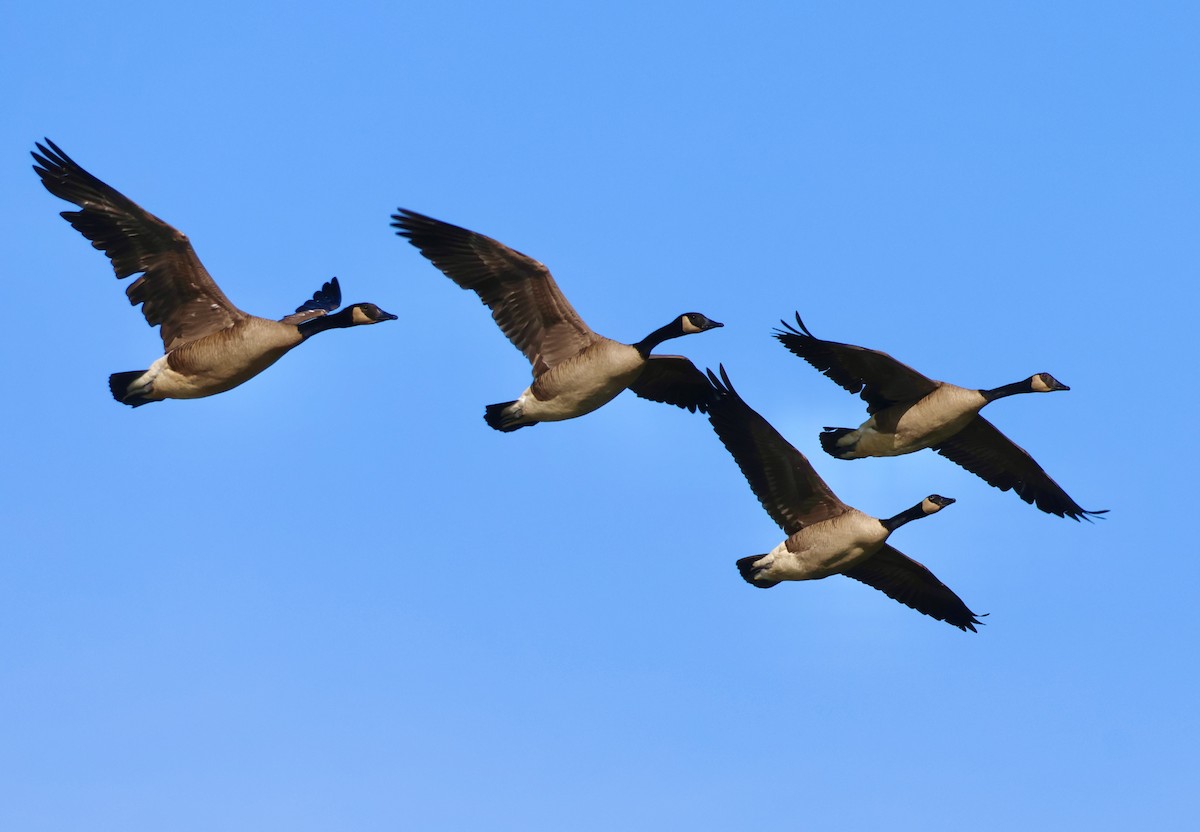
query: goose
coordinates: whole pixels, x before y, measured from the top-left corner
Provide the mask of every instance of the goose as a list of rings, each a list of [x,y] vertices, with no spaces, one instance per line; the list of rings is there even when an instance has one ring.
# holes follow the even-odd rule
[[[1070,390],[1048,373],[1037,373],[1027,379],[991,389],[972,389],[932,380],[885,353],[858,346],[822,340],[813,336],[796,312],[796,327],[782,321],[783,328],[773,334],[785,347],[851,393],[859,393],[868,406],[869,419],[857,429],[826,427],[819,437],[823,450],[839,459],[903,455],[929,447],[1002,491],[1013,490],[1021,499],[1048,513],[1078,521],[1108,512],[1082,509],[1029,455],[978,413],[983,407],[998,399],[1022,393],[1043,393]]]
[[[640,397],[685,408],[692,412],[705,409],[709,388],[706,378],[686,357],[650,354],[652,349],[667,340],[724,326],[697,312],[685,313],[632,345],[605,338],[590,329],[563,295],[548,269],[541,263],[487,236],[402,208],[392,215],[392,226],[459,287],[474,291],[492,312],[492,317],[506,336],[531,362],[534,380],[516,400],[486,406],[484,419],[490,427],[506,433],[542,422],[569,420],[596,410],[628,388]]]
[[[838,573],[867,584],[912,609],[964,630],[975,631],[982,623],[962,600],[926,568],[886,543],[890,535],[903,524],[933,515],[956,501],[933,493],[903,512],[887,519],[878,519],[842,502],[819,476],[804,455],[785,440],[778,431],[739,397],[722,365],[719,378],[709,369],[708,374],[714,393],[708,408],[708,417],[715,432],[735,460],[763,508],[789,536],[768,553],[739,558],[735,563],[744,580],[759,588],[770,588],[783,581],[819,580]]]
[[[340,286],[334,277],[293,313],[277,321],[250,315],[233,306],[203,266],[185,235],[83,169],[49,139],[37,144],[34,169],[48,192],[81,208],[60,214],[108,257],[119,280],[142,273],[125,291],[132,305],[140,304],[148,325],[159,326],[165,353],[146,369],[111,374],[109,384],[114,400],[133,407],[163,400],[207,397],[234,388],[261,372],[313,335],[331,329],[373,324],[398,318],[370,303],[356,303],[336,314],[329,314],[341,304]]]

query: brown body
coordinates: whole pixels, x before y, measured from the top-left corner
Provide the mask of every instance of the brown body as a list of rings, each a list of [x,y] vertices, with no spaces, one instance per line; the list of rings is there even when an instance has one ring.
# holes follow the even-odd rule
[[[109,386],[115,399],[132,407],[169,398],[198,398],[224,392],[257,375],[311,335],[327,329],[376,323],[397,318],[372,304],[355,304],[333,316],[329,314],[341,304],[340,288],[335,277],[290,315],[279,321],[248,315],[230,302],[200,262],[186,235],[144,209],[79,166],[49,140],[32,155],[38,163],[34,168],[49,192],[81,208],[61,215],[108,256],[118,279],[141,273],[125,290],[132,304],[140,306],[149,325],[159,327],[165,353],[147,369],[113,374]]]
[[[151,400],[199,398],[227,391],[241,384],[265,370],[303,340],[296,326],[257,317],[249,317],[225,329],[199,340],[184,344],[156,360],[143,376],[128,385],[132,389],[146,389],[141,397]]]
[[[840,574],[868,584],[913,609],[957,627],[974,631],[979,620],[960,598],[926,568],[887,544],[888,537],[904,523],[932,515],[955,501],[934,494],[896,516],[881,521],[841,501],[815,471],[805,456],[786,441],[767,421],[740,398],[722,367],[720,378],[708,371],[714,392],[707,415],[716,433],[733,457],[763,507],[788,536],[768,553],[741,558],[736,563],[744,579],[758,588],[770,588],[783,581],[811,581]]]
[[[931,448],[1001,490],[1013,490],[1020,498],[1045,512],[1077,520],[1105,512],[1082,509],[1024,449],[1014,443],[979,413],[983,407],[1000,398],[1023,393],[1042,393],[1070,390],[1048,373],[1037,373],[1027,379],[991,389],[971,389],[933,380],[885,353],[859,346],[815,338],[797,314],[795,327],[783,321],[784,328],[774,334],[781,343],[847,391],[860,394],[871,417],[857,428],[826,427],[819,437],[824,451],[840,459],[895,456]]]
[[[541,263],[489,237],[403,208],[393,215],[393,226],[441,271],[463,289],[474,291],[489,308],[498,327],[531,363],[534,379],[516,400],[487,406],[484,419],[495,429],[508,432],[544,421],[560,421],[591,413],[628,388],[644,398],[703,411],[710,389],[705,378],[686,357],[653,355],[650,351],[662,341],[722,326],[698,313],[686,313],[633,346],[609,339],[591,330],[566,299],[547,268]]]
[[[897,403],[875,413],[854,432],[838,439],[838,446],[847,450],[838,456],[844,459],[901,455],[936,446],[959,432],[975,418],[988,400],[978,391],[956,386],[942,382],[931,392],[917,401]]]

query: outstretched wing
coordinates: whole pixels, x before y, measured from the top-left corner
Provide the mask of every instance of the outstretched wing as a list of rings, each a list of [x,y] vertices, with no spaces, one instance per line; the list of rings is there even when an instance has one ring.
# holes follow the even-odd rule
[[[404,209],[391,216],[398,235],[406,238],[441,271],[463,289],[474,291],[491,310],[494,319],[505,335],[530,361],[535,377],[594,343],[599,338],[583,321],[559,289],[549,271],[543,264],[484,235]]]
[[[142,304],[143,315],[151,326],[158,326],[166,351],[233,325],[248,316],[229,301],[200,262],[186,236],[83,169],[47,138],[32,155],[38,164],[33,167],[47,189],[56,196],[79,206],[81,210],[60,214],[109,258],[118,279],[142,273],[125,291],[132,305]]]
[[[314,293],[311,299],[301,305],[291,314],[281,319],[282,323],[297,325],[304,321],[325,315],[337,309],[341,303],[341,296],[340,287],[336,276],[323,285],[321,289]]]
[[[1044,470],[1030,455],[981,416],[976,416],[966,427],[934,448],[937,452],[1001,490],[1012,490],[1025,502],[1033,504],[1042,511],[1078,521],[1106,513],[1107,510],[1086,510],[1079,506]]]
[[[843,572],[843,574],[881,591],[895,600],[919,612],[962,629],[976,632],[976,626],[983,624],[957,595],[921,564],[909,558],[886,543],[880,550],[866,560]]]
[[[692,412],[705,412],[712,397],[712,388],[706,376],[698,370],[690,360],[682,356],[651,354],[642,372],[630,388],[639,397],[688,409]]]
[[[847,507],[817,474],[805,456],[791,445],[759,414],[749,407],[733,388],[723,367],[720,379],[709,369],[708,374],[714,392],[708,407],[709,420],[718,436],[731,454],[766,511],[784,531],[792,535],[807,525],[845,513]]]
[[[784,330],[775,330],[774,335],[787,349],[805,360],[848,392],[858,393],[868,405],[868,413],[874,413],[896,403],[917,400],[936,389],[937,383],[885,353],[858,346],[819,339],[813,336],[796,312],[797,328],[783,321]]]

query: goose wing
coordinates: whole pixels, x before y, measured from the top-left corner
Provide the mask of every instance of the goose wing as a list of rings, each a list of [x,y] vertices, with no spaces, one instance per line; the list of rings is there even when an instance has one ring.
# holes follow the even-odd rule
[[[847,576],[881,591],[893,599],[919,612],[962,629],[976,632],[976,626],[983,624],[960,598],[923,565],[911,559],[886,543],[880,550],[866,560],[843,572]]]
[[[1026,451],[1012,441],[982,416],[977,416],[954,436],[932,447],[939,453],[1002,491],[1013,490],[1025,502],[1033,504],[1042,511],[1077,521],[1106,513],[1107,510],[1092,511],[1083,509],[1060,487]]]
[[[291,314],[281,319],[282,323],[297,325],[306,320],[326,315],[339,307],[341,303],[341,297],[340,286],[336,277],[322,285],[321,289],[314,293],[311,299],[302,304]]]
[[[629,387],[635,394],[645,399],[670,404],[696,412],[705,412],[712,397],[712,389],[706,376],[686,357],[675,355],[650,355],[638,379]]]
[[[774,335],[788,350],[805,360],[848,392],[858,393],[868,405],[868,413],[874,413],[896,403],[917,400],[935,390],[939,384],[885,353],[858,346],[819,339],[811,335],[797,312],[795,316],[798,328],[781,320],[784,329],[775,331]]]
[[[505,335],[530,361],[535,378],[600,339],[583,321],[562,293],[548,270],[543,264],[484,235],[404,209],[392,216],[392,225],[441,271],[462,288],[474,291],[491,311],[494,319]]]
[[[714,430],[734,459],[764,508],[780,527],[790,535],[809,525],[844,513],[848,508],[817,474],[804,455],[787,442],[762,416],[749,407],[733,388],[723,367],[719,378],[709,369],[708,374],[712,388],[712,398],[708,405],[708,416]]]
[[[38,164],[33,167],[47,189],[56,196],[79,206],[81,210],[60,214],[110,259],[116,276],[122,279],[141,272],[141,276],[125,289],[132,305],[142,304],[142,312],[150,326],[159,326],[165,351],[229,327],[248,316],[229,301],[202,265],[186,236],[83,169],[47,138],[32,155]]]

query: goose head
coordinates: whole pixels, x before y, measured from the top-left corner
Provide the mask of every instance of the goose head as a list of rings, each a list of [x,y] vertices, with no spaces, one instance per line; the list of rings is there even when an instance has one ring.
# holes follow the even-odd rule
[[[926,516],[936,513],[946,507],[956,502],[955,498],[948,498],[936,494],[932,494],[925,498],[920,505],[922,513]]]
[[[297,327],[303,340],[319,333],[332,329],[374,324],[390,320],[397,320],[398,316],[386,312],[372,303],[355,303],[334,314],[315,317],[301,322]]]
[[[919,503],[893,517],[880,521],[890,533],[906,523],[935,514],[944,508],[954,503],[955,499],[946,497],[936,494],[931,494]]]
[[[988,390],[980,390],[986,401],[990,402],[1002,398],[1018,394],[1066,391],[1070,388],[1058,381],[1050,373],[1042,372],[1034,375],[1023,381],[1016,382]]]
[[[722,327],[722,323],[710,319],[701,313],[688,311],[666,325],[656,330],[641,341],[633,345],[644,357],[649,355],[652,350],[663,341]]]
[[[1042,372],[1031,376],[1028,380],[1029,390],[1032,392],[1044,392],[1067,391],[1071,389],[1057,380],[1050,373]]]
[[[678,327],[680,335],[693,334],[716,328],[724,327],[722,323],[710,319],[701,313],[695,312],[689,312],[680,316],[675,323]]]
[[[347,308],[348,316],[350,320],[349,326],[368,325],[390,320],[397,320],[398,316],[386,312],[373,303],[367,302],[363,303],[356,303]]]

